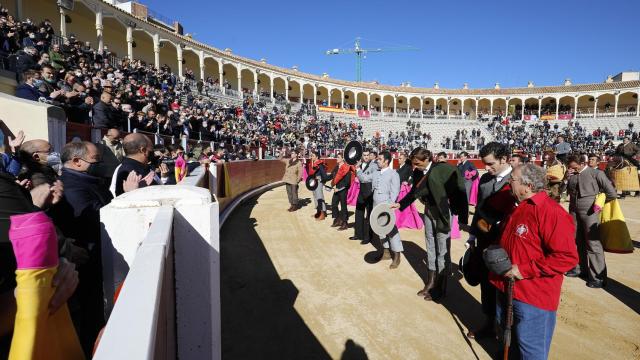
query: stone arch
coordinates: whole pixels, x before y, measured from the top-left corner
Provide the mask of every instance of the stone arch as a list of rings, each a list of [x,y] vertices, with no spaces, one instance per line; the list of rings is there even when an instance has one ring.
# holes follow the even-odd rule
[[[452,98],[449,102],[449,116],[461,116],[462,114],[462,100],[459,98]]]
[[[394,96],[386,94],[388,95],[384,95],[382,99],[383,103],[382,102],[383,112],[389,113],[392,113],[394,108],[395,101]]]
[[[478,115],[489,115],[490,117],[491,105],[491,100],[490,100],[486,98],[480,98],[478,101],[478,109],[477,111]]]
[[[541,99],[541,116],[546,116],[555,115],[556,98],[552,96],[546,96]]]
[[[436,99],[431,97],[425,97],[423,103],[423,110],[425,114],[429,117],[433,117],[435,113]]]
[[[369,110],[367,93],[363,92],[357,92],[356,94],[356,98],[358,106],[358,109],[363,110]]]
[[[497,99],[493,99],[493,114],[491,115],[498,115],[500,114],[505,115],[506,113],[506,108],[507,102],[506,104],[506,99],[502,98],[495,98]]]
[[[578,106],[578,112],[575,117],[593,117],[594,113],[595,97],[589,93],[585,95],[581,95],[576,99]]]
[[[410,96],[409,99],[408,103],[410,115],[411,113],[413,117],[421,117],[422,114],[420,113],[421,109],[421,98],[416,96]]]
[[[407,97],[403,95],[400,95],[396,97],[396,113],[401,115],[401,116],[405,117],[408,112],[408,101]]]
[[[512,116],[512,119],[518,119],[516,120],[522,119],[522,114],[523,106],[522,99],[518,98],[508,98],[506,104],[506,106],[507,114]]]
[[[355,109],[355,94],[353,90],[348,90],[348,89],[344,91],[344,96],[343,94],[345,108],[350,109]]]
[[[248,93],[253,94],[255,91],[255,73],[250,69],[245,68],[241,70],[241,90]]]
[[[126,27],[119,21],[116,18],[103,16],[103,45],[118,58],[124,58],[128,56],[126,37]]]
[[[160,51],[159,56],[160,60],[159,67],[168,66],[171,72],[176,73],[178,72],[177,53],[177,45],[169,40],[164,39],[160,39]]]
[[[436,106],[436,116],[442,116],[446,115],[447,109],[447,104],[448,100],[444,98],[437,98],[435,102]]]
[[[300,102],[301,94],[301,87],[300,83],[296,80],[290,80],[289,82],[289,86],[288,91],[289,101],[297,103]]]
[[[229,63],[224,63],[223,66],[223,85],[228,82],[230,85],[232,90],[239,91],[238,76],[238,69],[235,64]]]
[[[529,116],[534,115],[538,118],[540,114],[538,112],[539,108],[538,103],[539,105],[539,99],[535,97],[529,97],[524,100],[524,115]]]
[[[477,118],[476,109],[476,100],[469,98],[468,98],[463,101],[463,112],[467,117],[471,119],[475,119]]]
[[[186,74],[188,70],[192,72],[196,80],[200,79],[200,67],[199,56],[192,48],[188,48],[183,50],[183,74]]]
[[[262,72],[261,71],[258,75],[258,95],[261,97],[265,97],[269,98],[272,96],[273,90],[272,88],[271,90],[271,79],[269,74]]]
[[[281,77],[274,77],[273,81],[273,85],[274,89],[273,90],[273,94],[274,98],[279,99],[284,99],[285,93],[285,88],[286,84],[285,80]]]
[[[606,93],[598,96],[597,99],[597,116],[613,116],[614,112],[615,100],[615,96],[610,93]]]
[[[575,115],[574,112],[575,101],[576,101],[575,97],[571,95],[566,95],[561,97],[558,101],[559,106],[559,110],[558,119],[561,115],[565,116],[570,115]]]
[[[328,87],[324,86],[318,86],[317,88],[317,92],[316,94],[319,105],[325,106],[329,106],[329,91]]]
[[[314,94],[314,86],[310,84],[306,83],[304,83],[302,88],[302,92],[303,98],[304,103],[309,103],[313,104]]]
[[[637,112],[638,100],[638,93],[636,92],[627,91],[619,95],[617,107],[618,111],[618,116],[635,116]]]
[[[383,110],[383,103],[384,97],[380,94],[376,93],[373,93],[369,96],[371,96],[371,106],[372,110],[378,112],[382,112]]]

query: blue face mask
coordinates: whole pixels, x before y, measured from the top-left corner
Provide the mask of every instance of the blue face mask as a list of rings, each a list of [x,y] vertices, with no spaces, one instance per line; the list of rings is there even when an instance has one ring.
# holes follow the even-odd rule
[[[43,80],[41,79],[36,79],[38,80],[34,80],[34,85],[35,87],[39,87],[43,84]]]

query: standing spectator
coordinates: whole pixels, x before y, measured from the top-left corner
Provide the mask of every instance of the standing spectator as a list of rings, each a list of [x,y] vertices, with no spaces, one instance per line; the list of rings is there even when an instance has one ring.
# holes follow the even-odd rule
[[[64,194],[61,202],[52,209],[52,215],[54,222],[66,237],[76,239],[75,244],[88,251],[89,259],[85,264],[79,265],[78,270],[80,281],[78,288],[72,299],[71,312],[81,343],[86,355],[90,356],[92,350],[99,331],[105,324],[103,304],[101,247],[100,236],[100,219],[99,210],[110,202],[112,197],[101,178],[95,176],[97,165],[100,161],[98,148],[93,144],[85,141],[68,143],[63,149],[61,156],[61,160],[63,164],[62,174],[60,178],[64,186]]]
[[[291,150],[291,159],[287,160],[286,159],[285,172],[282,180],[285,184],[290,205],[289,212],[297,211],[300,207],[298,197],[298,185],[302,179],[303,170],[301,161],[298,157],[298,150]]]
[[[571,218],[562,207],[547,195],[545,190],[546,174],[545,170],[533,164],[526,164],[513,170],[509,181],[512,194],[517,198],[519,205],[507,220],[498,244],[505,249],[513,266],[504,276],[515,280],[513,291],[513,320],[520,358],[525,359],[547,359],[556,322],[556,314],[559,303],[564,272],[571,268],[579,261],[572,237],[575,227]],[[490,281],[498,290],[498,297],[496,315],[498,322],[503,325],[506,321],[505,306],[505,279],[490,272]]]
[[[93,112],[93,124],[95,128],[120,128],[121,124],[118,123],[116,117],[114,113],[114,109],[111,105],[112,95],[104,91],[100,97],[100,101],[94,105],[92,110]]]
[[[557,139],[557,143],[555,146],[556,158],[561,161],[565,162],[568,155],[572,150],[570,144],[565,142],[563,136],[558,136]]]
[[[600,193],[606,193],[606,203],[617,198],[617,193],[610,181],[602,171],[588,167],[587,160],[582,156],[569,156],[567,163],[573,174],[569,176],[567,187],[570,198],[569,210],[575,219],[577,228],[575,234],[576,242],[580,259],[580,265],[568,272],[567,276],[575,277],[586,274],[587,280],[587,286],[591,288],[601,288],[606,285],[607,275],[604,251],[599,232],[600,216],[600,208],[594,204],[596,196]]]

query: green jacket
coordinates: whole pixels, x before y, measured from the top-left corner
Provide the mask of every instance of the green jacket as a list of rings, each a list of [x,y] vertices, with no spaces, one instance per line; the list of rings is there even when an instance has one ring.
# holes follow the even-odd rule
[[[406,208],[416,199],[421,199],[425,204],[425,215],[436,221],[436,231],[446,233],[451,232],[451,223],[449,214],[457,215],[460,223],[467,224],[468,220],[468,204],[464,182],[464,178],[460,175],[456,167],[445,163],[436,163],[434,162],[426,175],[427,179],[423,181],[419,171],[414,172],[414,184],[411,191],[400,203],[402,209]]]

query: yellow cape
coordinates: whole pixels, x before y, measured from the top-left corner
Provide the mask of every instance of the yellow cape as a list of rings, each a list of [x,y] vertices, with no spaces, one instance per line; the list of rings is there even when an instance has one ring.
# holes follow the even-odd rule
[[[604,249],[609,252],[622,253],[631,253],[634,249],[629,231],[626,225],[625,219],[618,200],[613,200],[605,204],[606,195],[602,193],[597,196],[594,204],[601,207],[600,218],[600,223],[599,230]]]

